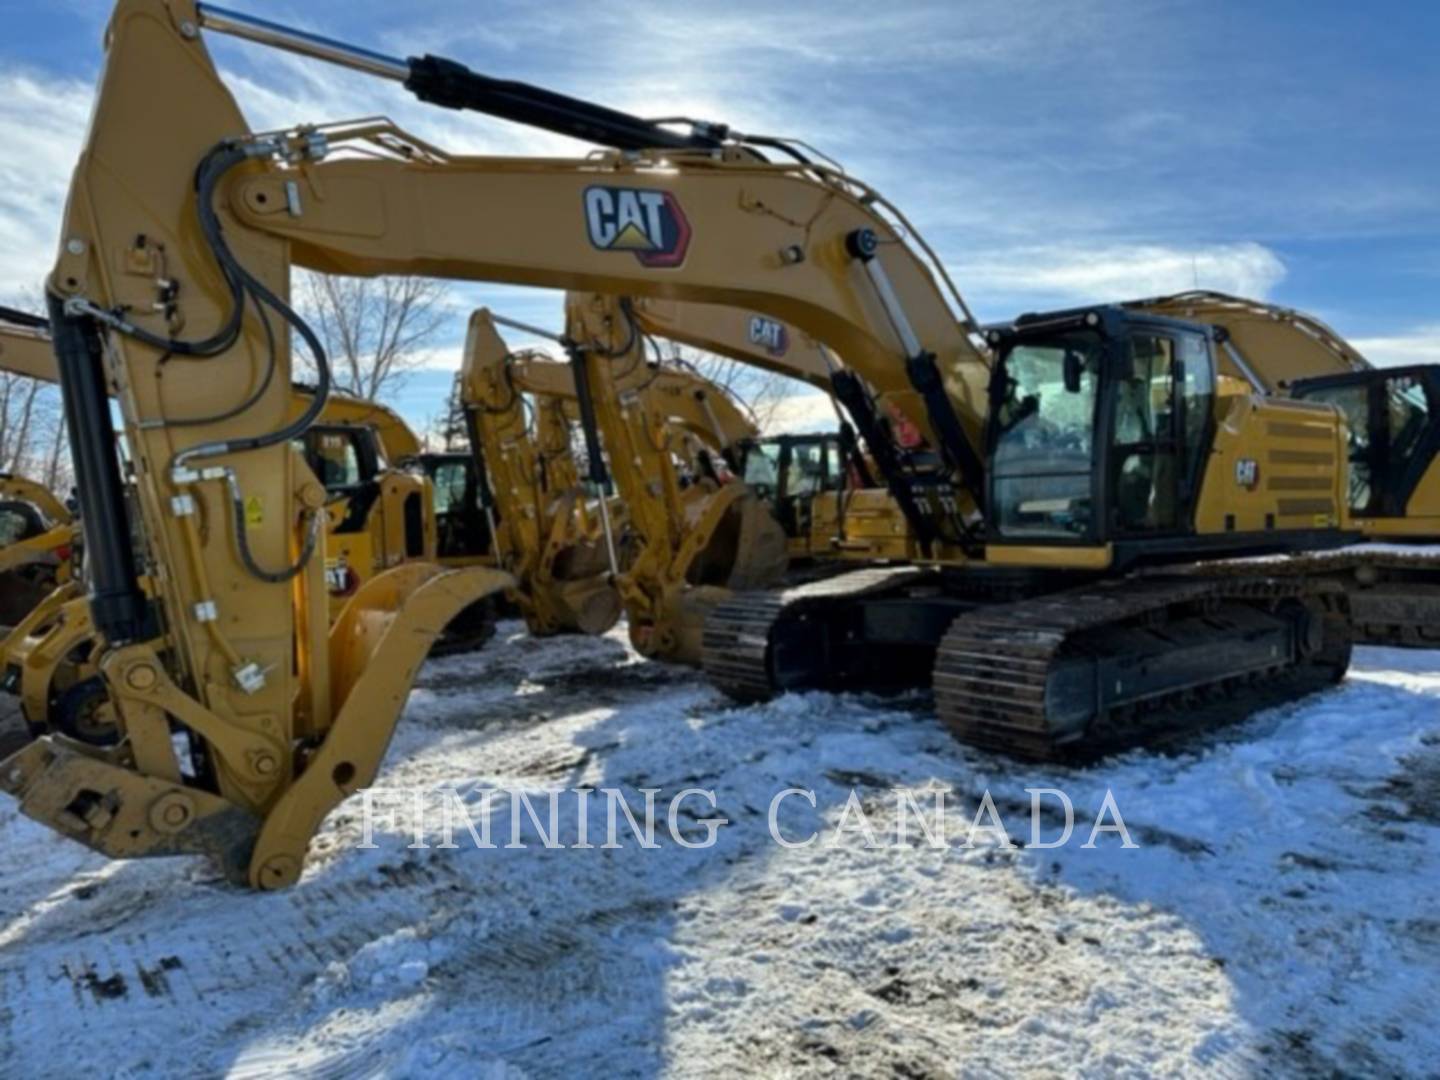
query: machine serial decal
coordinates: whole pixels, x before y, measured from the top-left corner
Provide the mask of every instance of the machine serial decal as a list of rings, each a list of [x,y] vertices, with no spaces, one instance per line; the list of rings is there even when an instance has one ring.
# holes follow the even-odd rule
[[[749,317],[748,336],[750,343],[763,347],[771,355],[775,357],[784,356],[788,349],[789,339],[788,331],[785,325],[774,320],[757,315]]]
[[[683,264],[691,236],[691,227],[680,205],[671,193],[654,190],[591,185],[584,193],[584,207],[589,240],[599,250],[632,252],[642,265],[653,268],[672,268]]]

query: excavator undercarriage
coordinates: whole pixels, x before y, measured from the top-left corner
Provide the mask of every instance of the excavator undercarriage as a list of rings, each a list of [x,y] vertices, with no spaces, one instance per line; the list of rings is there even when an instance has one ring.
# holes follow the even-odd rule
[[[1258,577],[1198,579],[1190,575],[1152,575],[1057,589],[1003,575],[953,573],[910,566],[857,570],[780,593],[744,594],[715,609],[705,627],[705,669],[712,682],[740,701],[764,700],[783,690],[903,690],[933,686],[939,716],[963,741],[1028,758],[1092,757],[1121,747],[1177,738],[1332,685],[1347,671],[1351,644],[1347,592],[1336,584]]]

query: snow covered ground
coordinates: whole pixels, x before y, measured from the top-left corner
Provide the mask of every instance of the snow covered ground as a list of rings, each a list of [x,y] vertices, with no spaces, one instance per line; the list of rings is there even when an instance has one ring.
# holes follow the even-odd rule
[[[511,624],[485,652],[427,665],[381,776],[387,789],[456,783],[476,807],[485,787],[534,791],[580,787],[638,789],[712,788],[724,825],[711,849],[684,849],[662,827],[658,850],[624,847],[544,850],[526,818],[526,849],[440,849],[439,820],[417,822],[407,801],[388,803],[372,849],[364,849],[360,798],[332,814],[300,886],[273,896],[231,890],[191,860],[109,863],[56,839],[0,804],[0,1075],[214,1075],[428,1075],[441,1069],[472,1076],[792,1074],[995,1077],[1030,1070],[1107,1076],[1163,1073],[1433,1075],[1440,1058],[1440,902],[1440,654],[1360,649],[1349,681],[1330,694],[1268,713],[1170,756],[1139,752],[1080,769],[1025,767],[954,744],[921,702],[796,694],[757,708],[731,708],[692,673],[638,662],[619,638],[529,641]],[[1064,848],[1003,847],[995,833],[961,847],[985,790],[1017,842],[1029,839],[1029,787],[1064,788],[1076,803],[1076,836]],[[912,818],[906,844],[894,843],[897,788],[926,802],[935,786],[949,787],[946,848],[931,847]],[[784,788],[812,789],[817,807],[788,797],[778,820],[791,840],[821,828],[815,844],[789,849],[772,842],[766,811]],[[881,846],[829,842],[853,789]],[[1081,847],[1108,788],[1138,848],[1110,832]],[[499,799],[490,810],[497,845],[510,838],[510,805]],[[708,808],[692,801],[680,835],[697,838]],[[588,816],[593,838],[604,834],[603,802]],[[1047,813],[1043,840],[1058,836],[1059,819]],[[417,823],[429,848],[410,849]]]

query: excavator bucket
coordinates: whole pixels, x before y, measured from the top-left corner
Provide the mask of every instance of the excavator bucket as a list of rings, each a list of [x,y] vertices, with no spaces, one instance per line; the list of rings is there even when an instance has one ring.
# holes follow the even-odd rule
[[[699,666],[703,658],[703,637],[706,620],[713,608],[734,598],[734,593],[774,586],[781,582],[788,568],[787,538],[764,502],[747,489],[735,484],[722,489],[717,495],[694,505],[691,538],[707,538],[702,548],[687,560],[685,551],[677,562],[686,568],[687,588],[669,594],[665,633],[671,635],[665,650],[668,659]]]
[[[788,567],[787,539],[782,528],[763,501],[750,492],[734,505],[733,514],[738,520],[736,524],[735,556],[727,584],[730,589],[738,591],[767,587],[781,581]]]
[[[718,519],[710,530],[704,548],[688,563],[686,581],[693,586],[722,586],[735,592],[768,587],[781,582],[788,567],[787,537],[766,504],[747,489],[737,487],[735,497],[725,501],[717,508],[713,500],[695,503],[691,513],[701,518],[714,514]],[[701,521],[691,521],[692,533],[706,535]]]
[[[561,626],[589,635],[602,635],[616,625],[622,612],[620,596],[610,579],[607,554],[600,543],[586,540],[565,548],[555,558],[552,597]]]

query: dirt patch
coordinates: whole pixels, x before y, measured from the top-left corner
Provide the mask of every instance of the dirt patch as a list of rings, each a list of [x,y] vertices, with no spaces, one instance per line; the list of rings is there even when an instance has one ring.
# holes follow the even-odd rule
[[[1406,808],[1405,819],[1432,825],[1440,824],[1440,740],[1425,747],[1422,751],[1401,760],[1401,770],[1386,781],[1379,793],[1403,803]]]

